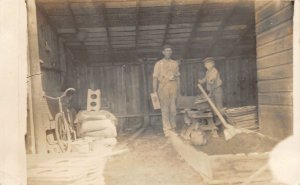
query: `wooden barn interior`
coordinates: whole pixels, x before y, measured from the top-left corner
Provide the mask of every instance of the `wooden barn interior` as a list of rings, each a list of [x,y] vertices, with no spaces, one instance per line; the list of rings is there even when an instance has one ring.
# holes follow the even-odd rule
[[[198,79],[203,78],[206,72],[202,60],[207,57],[214,57],[223,82],[224,98],[224,107],[231,108],[249,106],[257,106],[259,132],[270,137],[282,140],[293,133],[292,123],[293,101],[292,95],[293,91],[293,1],[212,0],[36,0],[36,3],[28,3],[30,70],[30,75],[41,73],[41,80],[32,81],[32,86],[39,86],[43,88],[31,87],[28,98],[32,100],[32,105],[28,107],[29,119],[27,129],[27,153],[44,153],[46,149],[44,129],[50,122],[46,115],[50,114],[55,115],[58,110],[57,102],[38,99],[35,95],[43,92],[50,96],[60,96],[64,90],[71,87],[76,89],[71,105],[78,111],[87,109],[87,97],[88,89],[101,89],[101,108],[110,112],[118,118],[118,135],[122,136],[136,131],[146,126],[156,128],[157,133],[162,131],[161,114],[159,110],[154,110],[150,97],[152,90],[152,77],[154,64],[162,58],[162,49],[165,44],[171,45],[173,50],[173,59],[179,62],[180,78],[180,92],[183,98],[194,97],[201,94],[197,86]],[[179,121],[181,114],[177,113]]]

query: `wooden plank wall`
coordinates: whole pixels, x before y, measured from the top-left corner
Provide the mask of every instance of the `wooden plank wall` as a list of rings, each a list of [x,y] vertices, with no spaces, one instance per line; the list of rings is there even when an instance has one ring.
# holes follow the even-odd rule
[[[59,44],[57,35],[55,31],[48,21],[48,19],[42,14],[37,7],[38,40],[39,44],[39,53],[41,62],[42,84],[44,92],[48,95],[53,96],[57,96],[61,93],[62,87],[62,71],[63,73],[60,57]],[[57,102],[52,100],[48,100],[48,104],[53,116],[55,115],[58,110],[58,106]],[[47,47],[46,45],[47,42]]]
[[[87,89],[92,87],[101,89],[102,97],[102,104],[109,104],[109,110],[119,117],[120,122],[123,123],[123,128],[136,127],[142,124],[144,115],[149,115],[151,124],[160,124],[160,112],[153,110],[149,96],[145,97],[144,92],[148,95],[152,92],[152,75],[155,61],[148,61],[143,64],[129,64],[110,66],[95,66],[91,67],[81,66],[78,67],[79,73],[78,82],[79,80],[79,109],[86,110],[86,105]],[[254,54],[253,56],[232,57],[228,59],[221,59],[217,61],[216,66],[219,70],[224,83],[224,99],[226,107],[233,107],[247,105],[256,105],[257,101],[256,94],[256,59]],[[180,63],[181,81],[181,93],[185,96],[195,96],[199,94],[197,87],[197,82],[200,77],[202,78],[205,74],[203,63],[196,60],[191,61],[187,60]],[[143,68],[144,66],[145,76],[147,83],[145,86],[143,83]],[[146,108],[143,106],[146,102]],[[150,112],[144,112],[148,110]]]
[[[49,93],[57,91],[59,91],[61,87],[60,70],[59,50],[58,45],[58,38],[55,32],[52,28],[43,14],[37,9],[38,34],[39,42],[40,53],[40,58],[42,61],[41,67],[42,69],[42,73],[43,87],[44,91],[48,92]],[[51,50],[49,51],[46,50],[46,41],[48,46],[48,48]]]
[[[257,50],[257,59],[258,91],[259,115],[259,119],[260,127],[262,132],[271,136],[279,138],[284,138],[292,133],[292,98],[293,86],[292,88],[293,70],[292,29],[293,6],[291,1],[256,1],[255,5],[256,15]]]

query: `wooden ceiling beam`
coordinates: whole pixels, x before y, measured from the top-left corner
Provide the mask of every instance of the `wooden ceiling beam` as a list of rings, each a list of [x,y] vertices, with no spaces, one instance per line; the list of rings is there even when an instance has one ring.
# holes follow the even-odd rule
[[[71,4],[69,1],[69,0],[66,1],[69,12],[70,11],[73,24],[75,29],[78,34],[79,30],[75,17],[75,15],[72,9]]]
[[[202,15],[201,17],[202,10],[204,10],[206,5],[208,2],[208,0],[203,0],[201,5],[200,6],[196,15],[196,16],[191,32],[189,37],[184,47],[182,55],[182,58],[186,58],[187,57],[188,49],[189,51],[189,46],[191,43],[193,39],[197,32],[197,29],[200,23],[202,18],[204,17]]]
[[[226,56],[226,60],[230,57],[232,56],[236,49],[239,45],[242,40],[250,33],[252,32],[250,31],[254,31],[255,27],[255,23],[254,22],[250,22],[247,26],[245,30],[243,30],[243,32],[239,35],[239,39],[238,39],[234,42],[233,46],[230,50]]]
[[[107,38],[108,48],[110,59],[114,64],[115,60],[112,47],[111,37],[109,27],[110,27],[108,18],[106,10],[106,5],[104,1],[101,6],[101,10],[103,17],[103,21],[106,31]]]
[[[37,3],[36,5],[38,9],[44,17],[52,29],[57,35],[58,33],[57,27],[56,29],[54,22],[53,24],[53,22],[49,17],[47,14],[46,10],[45,9],[42,5]]]
[[[229,11],[225,12],[227,13],[225,14],[220,26],[219,27],[216,34],[214,36],[213,40],[211,41],[209,46],[204,55],[204,57],[207,57],[211,52],[217,43],[220,39],[223,33],[225,27],[230,18],[234,15],[234,13],[238,6],[241,2],[241,0],[240,0],[230,8]]]
[[[139,22],[140,16],[140,0],[136,0],[136,21],[135,36],[135,48],[137,48],[139,35],[139,24],[140,20]]]
[[[73,24],[75,28],[76,32],[75,34],[78,34],[79,32],[80,31],[75,18],[75,15],[72,9],[71,4],[69,1],[70,0],[66,0],[67,6],[69,11],[70,11],[72,19]],[[84,58],[88,58],[87,50],[85,46],[83,41],[79,40],[80,44],[80,45],[83,49],[82,53],[83,57]]]
[[[168,31],[171,23],[172,22],[172,18],[173,12],[175,5],[175,0],[171,0],[169,12],[167,19],[167,21],[165,31],[163,38],[162,46],[163,45],[165,45],[167,40]]]

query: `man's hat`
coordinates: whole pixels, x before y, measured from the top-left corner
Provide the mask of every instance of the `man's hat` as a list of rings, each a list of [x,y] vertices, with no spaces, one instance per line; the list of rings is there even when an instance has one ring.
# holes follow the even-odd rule
[[[204,64],[207,63],[213,63],[214,64],[215,63],[215,59],[212,57],[208,57],[203,60]]]
[[[163,50],[167,49],[168,48],[172,49],[171,45],[167,45],[169,44],[163,46]]]

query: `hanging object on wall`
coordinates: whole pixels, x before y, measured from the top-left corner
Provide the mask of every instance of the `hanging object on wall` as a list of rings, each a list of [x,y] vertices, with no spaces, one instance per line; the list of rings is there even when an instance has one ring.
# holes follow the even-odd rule
[[[45,41],[45,48],[46,52],[50,53],[51,52],[51,48],[49,46],[47,41]]]
[[[99,111],[101,107],[100,93],[100,89],[98,89],[94,91],[92,89],[88,89],[87,106],[87,111]]]

